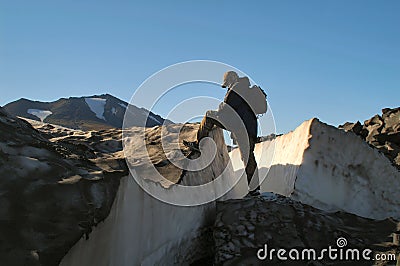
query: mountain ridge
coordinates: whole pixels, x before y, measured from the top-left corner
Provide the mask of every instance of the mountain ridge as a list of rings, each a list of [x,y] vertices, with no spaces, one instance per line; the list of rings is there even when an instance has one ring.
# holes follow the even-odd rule
[[[127,109],[135,114],[135,121],[130,121],[130,125],[151,127],[161,125],[165,122],[167,124],[172,124],[173,122],[165,119],[158,115],[151,112],[146,109],[132,105],[110,94],[101,94],[89,96],[63,98],[50,102],[45,102],[23,98],[6,104],[3,108],[9,113],[13,115],[44,122],[63,126],[75,129],[88,130],[98,130],[114,128],[122,128],[125,113]]]

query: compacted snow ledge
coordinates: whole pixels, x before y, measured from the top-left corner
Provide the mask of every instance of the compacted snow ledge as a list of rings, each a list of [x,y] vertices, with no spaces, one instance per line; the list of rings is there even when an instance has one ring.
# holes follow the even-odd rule
[[[271,141],[267,141],[256,145],[256,157],[258,161],[261,174],[266,172],[265,160],[266,154],[271,154],[274,146],[275,153],[270,170],[261,187],[262,192],[274,192],[294,199],[317,208],[329,211],[341,210],[364,217],[376,219],[382,219],[390,217],[400,219],[400,194],[397,190],[400,186],[400,174],[396,168],[392,166],[388,158],[370,146],[353,133],[343,131],[323,123],[314,118],[305,122],[292,132],[278,137]],[[243,167],[238,151],[234,150],[230,155],[232,159],[234,169],[237,170]],[[261,156],[265,157],[260,160]]]

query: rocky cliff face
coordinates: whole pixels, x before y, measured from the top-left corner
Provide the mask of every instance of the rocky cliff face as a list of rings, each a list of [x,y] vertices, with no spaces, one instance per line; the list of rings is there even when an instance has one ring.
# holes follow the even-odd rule
[[[50,125],[43,125],[41,130],[46,132],[42,133],[34,128],[27,122],[7,114],[4,110],[0,108],[0,210],[1,214],[0,241],[0,260],[2,265],[56,265],[77,240],[84,235],[88,236],[93,227],[107,217],[110,210],[118,188],[121,177],[127,175],[126,163],[121,155],[121,145],[117,143],[121,135],[119,131],[85,132],[67,129]]]
[[[400,107],[392,109],[388,108],[383,109],[381,115],[377,115],[367,120],[362,124],[358,121],[355,123],[348,122],[343,125],[340,125],[339,128],[349,131],[354,133],[364,140],[369,144],[380,151],[389,158],[393,165],[400,170]]]
[[[345,238],[347,242],[343,248],[344,252],[348,249],[372,249],[371,258],[377,254],[383,254],[380,258],[391,256],[397,257],[400,251],[399,246],[392,243],[392,234],[398,229],[398,222],[390,218],[383,220],[372,220],[341,212],[328,213],[279,195],[270,193],[260,197],[224,201],[217,204],[217,216],[214,229],[215,251],[215,265],[396,265],[396,260],[392,257],[381,261],[353,260],[339,260],[331,260],[327,253],[321,260],[306,257],[302,260],[279,260],[276,251],[281,248],[287,250],[286,258],[290,249],[294,248],[301,253],[303,249],[312,248],[319,252],[323,249],[331,246],[336,249],[340,249],[337,243],[339,238]],[[257,257],[258,249],[264,249],[267,244],[266,259],[264,251],[260,252],[262,260]],[[268,252],[275,248],[275,253],[270,257]],[[292,253],[294,259],[297,253]],[[321,253],[316,253],[318,258]],[[340,254],[338,250],[337,254],[338,258]]]

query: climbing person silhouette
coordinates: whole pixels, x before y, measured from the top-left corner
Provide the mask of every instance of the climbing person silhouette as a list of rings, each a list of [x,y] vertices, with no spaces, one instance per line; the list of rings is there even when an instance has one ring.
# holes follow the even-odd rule
[[[195,151],[200,152],[199,144],[202,138],[207,137],[214,126],[231,131],[231,136],[237,144],[241,154],[241,158],[245,166],[245,170],[249,187],[249,195],[254,196],[259,194],[259,182],[257,164],[254,154],[254,150],[257,139],[257,118],[255,110],[252,106],[254,102],[260,101],[255,93],[248,93],[248,91],[257,89],[263,91],[258,87],[254,85],[251,89],[248,77],[239,78],[238,74],[233,71],[229,71],[224,74],[222,87],[227,89],[224,100],[216,111],[212,110],[207,111],[201,123],[197,133],[197,141],[192,142],[184,141],[184,145]],[[265,102],[265,113],[266,111],[266,94],[262,92],[263,99],[260,99]]]

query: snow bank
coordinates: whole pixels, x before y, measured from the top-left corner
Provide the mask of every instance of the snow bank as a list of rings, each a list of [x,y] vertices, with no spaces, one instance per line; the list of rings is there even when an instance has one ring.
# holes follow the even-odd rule
[[[91,111],[95,113],[96,117],[100,119],[105,120],[104,113],[104,108],[106,103],[106,99],[100,98],[85,98],[85,101],[88,105]]]
[[[305,122],[292,132],[278,137],[274,140],[257,144],[255,152],[259,166],[260,176],[264,176],[269,171],[261,187],[262,192],[274,192],[294,199],[317,208],[329,211],[341,210],[368,218],[381,219],[391,217],[400,218],[400,194],[397,190],[400,186],[400,174],[383,154],[372,148],[353,133],[343,131],[323,123],[316,119],[312,119]],[[230,154],[235,171],[244,167],[238,150],[234,150]],[[237,188],[245,195],[247,187],[243,176]],[[275,155],[272,161],[272,165],[268,170],[266,163],[269,159],[264,156],[271,156],[275,146]]]
[[[27,113],[33,115],[37,117],[43,122],[46,117],[52,114],[52,112],[48,110],[33,109],[29,109],[28,108]]]

